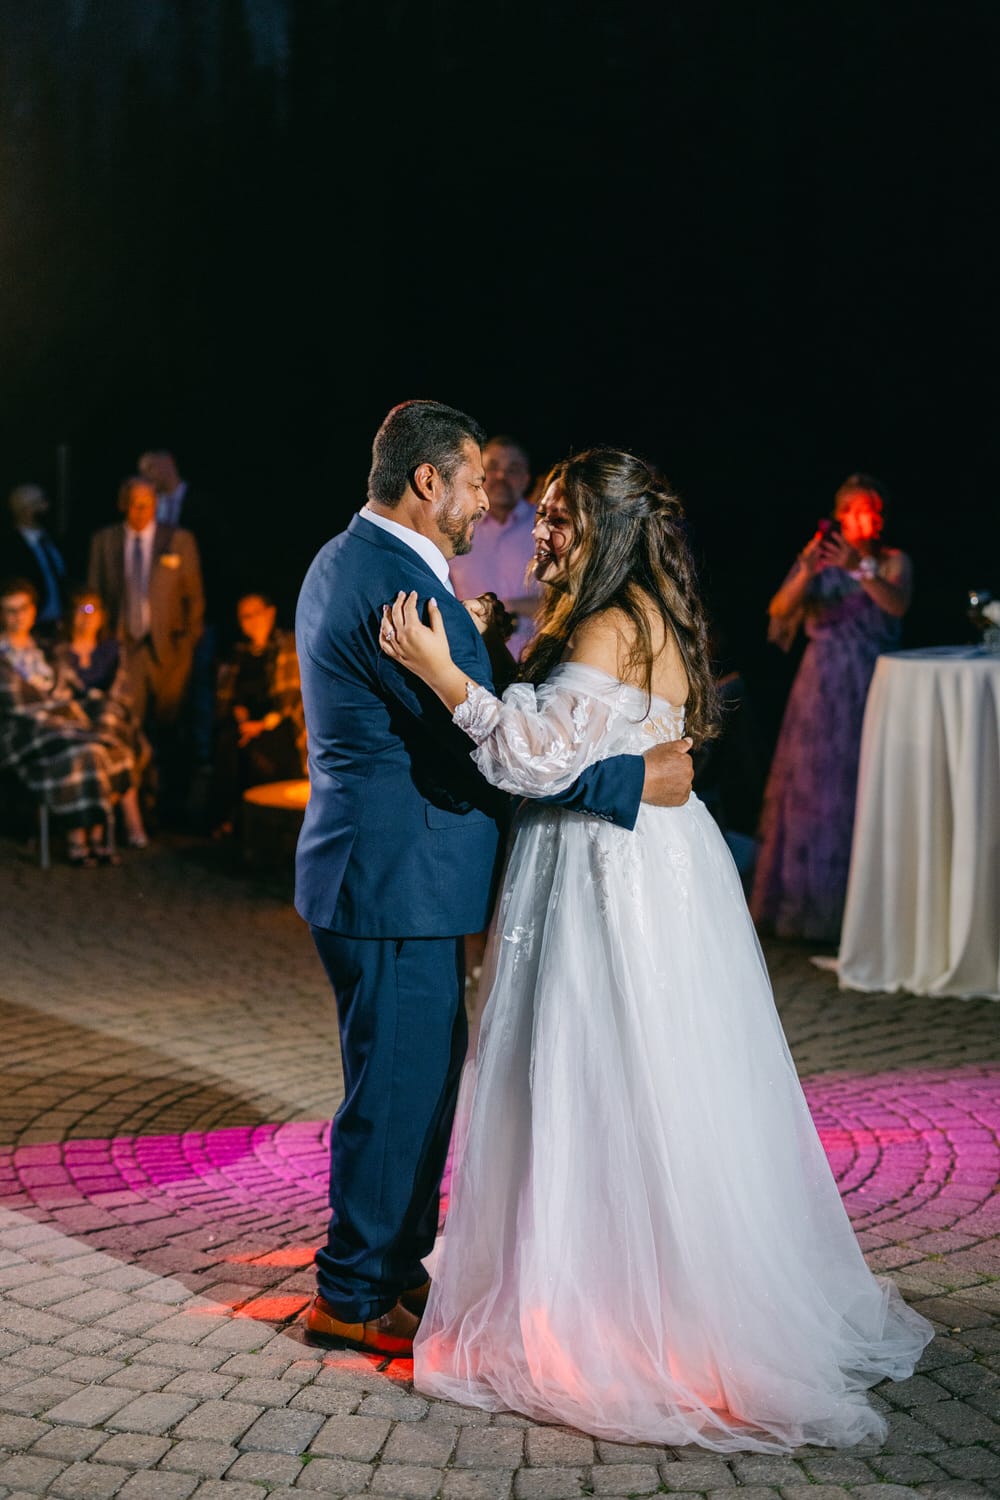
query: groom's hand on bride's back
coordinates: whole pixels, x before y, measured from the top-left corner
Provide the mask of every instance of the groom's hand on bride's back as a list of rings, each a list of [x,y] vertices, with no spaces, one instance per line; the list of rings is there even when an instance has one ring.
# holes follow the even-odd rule
[[[644,754],[645,771],[642,795],[642,801],[660,806],[681,806],[688,800],[692,787],[694,768],[691,754],[692,740],[686,737],[680,740],[657,745]]]

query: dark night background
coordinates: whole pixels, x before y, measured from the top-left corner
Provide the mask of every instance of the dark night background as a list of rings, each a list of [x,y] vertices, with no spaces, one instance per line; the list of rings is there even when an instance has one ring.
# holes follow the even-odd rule
[[[993,101],[1000,9],[995,3],[803,5],[796,0],[638,0],[475,4],[448,0],[39,0],[0,11],[0,393],[4,414],[0,487],[35,479],[57,494],[64,451],[63,518],[77,569],[91,529],[115,518],[115,488],[145,446],[173,447],[186,477],[212,489],[249,557],[247,581],[273,587],[287,616],[310,555],[362,502],[372,433],[390,404],[432,394],[524,438],[538,467],[595,440],[633,448],[658,462],[684,495],[729,656],[744,667],[773,716],[791,671],[764,643],[765,603],[847,472],[863,468],[882,478],[894,503],[888,535],[915,557],[917,600],[906,627],[909,644],[966,639],[964,592],[974,584],[1000,589],[995,473],[996,253],[985,223],[998,169]]]

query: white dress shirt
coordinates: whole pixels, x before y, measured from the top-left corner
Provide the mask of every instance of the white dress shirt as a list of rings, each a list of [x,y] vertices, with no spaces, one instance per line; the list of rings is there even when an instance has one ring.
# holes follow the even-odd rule
[[[436,544],[416,531],[380,515],[365,506],[360,513],[363,518],[401,540],[421,557],[434,572],[449,593],[455,594],[449,575],[448,562]]]

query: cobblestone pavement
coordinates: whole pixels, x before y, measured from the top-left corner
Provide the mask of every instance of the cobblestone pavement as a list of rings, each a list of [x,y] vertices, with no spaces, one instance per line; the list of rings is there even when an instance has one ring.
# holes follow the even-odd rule
[[[958,1500],[1000,1494],[999,1006],[844,994],[801,946],[773,945],[768,952],[781,1012],[821,1134],[871,1266],[888,1274],[939,1329],[917,1376],[876,1390],[891,1431],[881,1451],[801,1449],[788,1458],[714,1456],[702,1450],[620,1446],[511,1416],[493,1416],[413,1394],[410,1364],[309,1348],[295,1322],[312,1291],[311,1253],[325,1226],[325,1127],[341,1089],[330,999],[320,967],[282,881],[269,886],[232,867],[217,848],[182,842],[130,857],[118,870],[41,872],[15,844],[0,843],[4,944],[0,999],[0,1496],[141,1500],[279,1500],[306,1492],[394,1500],[572,1500],[575,1496],[746,1495],[748,1500],[900,1500],[913,1495]]]

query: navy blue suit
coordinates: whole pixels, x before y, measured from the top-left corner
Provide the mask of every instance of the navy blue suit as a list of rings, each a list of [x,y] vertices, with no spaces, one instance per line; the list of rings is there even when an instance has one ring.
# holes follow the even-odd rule
[[[413,548],[359,515],[315,557],[302,585],[296,614],[296,636],[308,738],[310,791],[296,856],[296,909],[309,924],[336,997],[346,1093],[331,1136],[331,1220],[328,1244],[317,1253],[319,1289],[343,1320],[362,1321],[377,1316],[427,1276],[420,1262],[434,1244],[438,1198],[466,1041],[461,938],[488,923],[498,847],[510,802],[480,778],[470,757],[471,743],[425,686],[381,653],[378,638],[383,606],[401,590],[416,590],[422,612],[429,596],[439,602],[454,662],[477,682],[492,688],[489,658],[471,617]],[[642,758],[620,757],[591,767],[570,790],[549,800],[632,827],[642,793]]]

